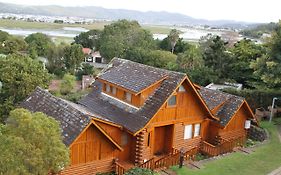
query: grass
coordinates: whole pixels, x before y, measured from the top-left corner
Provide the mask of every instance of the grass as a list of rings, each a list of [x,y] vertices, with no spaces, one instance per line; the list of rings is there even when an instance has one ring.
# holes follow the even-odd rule
[[[91,29],[103,29],[105,25],[111,24],[108,22],[98,22],[90,24],[61,24],[55,23],[35,22],[31,22],[19,20],[0,19],[0,27],[7,28],[11,28],[30,29],[56,29],[58,30],[63,28],[64,27],[82,27],[90,30]],[[146,25],[145,25],[142,27],[152,32],[153,33],[167,34],[171,31],[170,27],[166,26]]]
[[[193,170],[185,168],[180,169],[177,167],[171,167],[178,175],[218,175],[216,174],[223,175],[263,175],[269,173],[280,166],[281,166],[281,145],[280,141],[278,137],[278,133],[277,126],[266,122],[261,122],[262,127],[266,128],[270,134],[270,139],[268,143],[259,147],[252,153],[248,155],[238,152],[222,158],[221,159],[204,164],[203,168],[199,170]],[[276,122],[280,123],[281,121],[279,117]]]

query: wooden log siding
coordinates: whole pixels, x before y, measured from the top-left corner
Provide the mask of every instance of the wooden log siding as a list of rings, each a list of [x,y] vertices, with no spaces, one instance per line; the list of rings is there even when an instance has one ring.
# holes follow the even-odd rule
[[[66,168],[66,169],[59,173],[59,175],[92,175],[97,173],[101,173],[114,171],[113,166],[114,168],[113,161],[115,161],[111,158],[106,159],[100,160],[99,160],[86,163],[77,165],[70,166]]]

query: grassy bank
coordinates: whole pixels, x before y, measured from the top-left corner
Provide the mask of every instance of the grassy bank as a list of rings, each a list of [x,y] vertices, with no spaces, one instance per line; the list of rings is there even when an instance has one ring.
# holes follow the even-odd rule
[[[111,24],[108,22],[98,22],[91,24],[62,24],[52,23],[34,22],[30,22],[18,20],[16,20],[0,19],[0,27],[7,28],[11,28],[30,29],[52,29],[50,30],[58,29],[58,30],[63,28],[64,27],[82,27],[90,30],[91,29],[103,29],[105,25]],[[169,33],[170,29],[169,27],[165,26],[144,25],[143,27],[148,30],[152,32],[152,33],[156,33],[165,34]]]
[[[193,170],[185,168],[179,169],[176,167],[171,168],[179,175],[218,175],[216,174],[223,175],[264,175],[268,173],[281,166],[281,145],[280,141],[278,137],[278,133],[277,126],[266,122],[262,122],[261,125],[269,131],[271,137],[269,142],[259,147],[252,153],[248,155],[238,152],[222,158],[221,159],[204,164],[204,168],[197,170]],[[281,123],[280,117],[277,122]]]

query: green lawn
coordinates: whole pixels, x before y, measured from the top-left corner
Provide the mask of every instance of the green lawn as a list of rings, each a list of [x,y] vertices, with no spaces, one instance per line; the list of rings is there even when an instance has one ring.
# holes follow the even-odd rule
[[[111,24],[108,22],[98,22],[91,24],[62,24],[52,23],[34,22],[30,22],[18,20],[16,20],[0,19],[0,27],[8,28],[12,28],[31,29],[61,29],[64,27],[82,27],[90,30],[91,29],[103,29],[105,25]],[[167,26],[147,25],[145,25],[142,27],[152,32],[153,33],[168,34],[171,29]]]
[[[266,122],[262,122],[261,125],[269,131],[271,137],[269,142],[259,147],[252,153],[248,155],[241,153],[234,153],[228,156],[221,158],[221,159],[204,164],[203,168],[199,170],[193,170],[185,168],[179,169],[176,167],[171,168],[179,175],[264,175],[268,173],[281,166],[281,144],[279,140],[278,135],[277,126]],[[281,122],[280,117],[277,122],[280,124]]]

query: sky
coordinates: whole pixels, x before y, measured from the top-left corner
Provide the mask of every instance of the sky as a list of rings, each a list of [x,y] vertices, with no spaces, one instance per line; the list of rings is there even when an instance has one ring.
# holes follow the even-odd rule
[[[17,4],[32,5],[49,5],[72,6],[98,6],[106,8],[119,9],[126,9],[142,11],[164,11],[180,13],[196,18],[206,19],[211,20],[219,20],[223,19],[230,20],[242,21],[251,22],[277,22],[281,17],[281,0],[81,0],[77,1],[71,0],[0,0],[0,2],[13,3]]]

